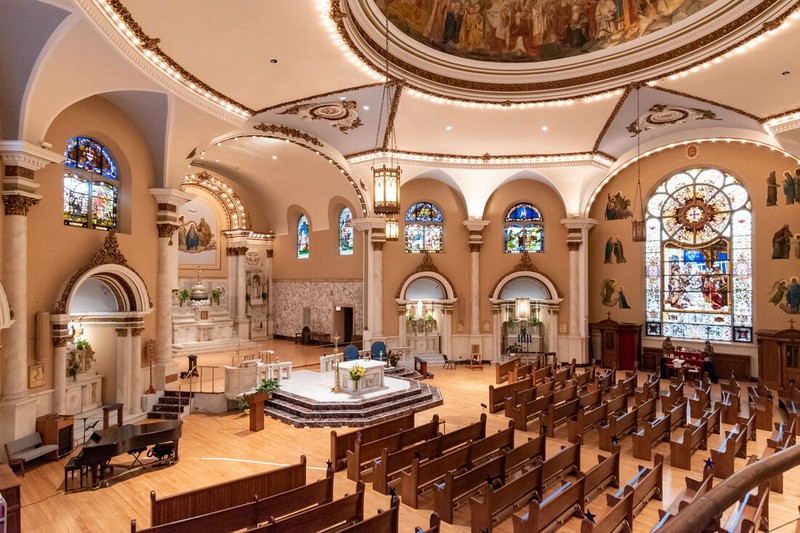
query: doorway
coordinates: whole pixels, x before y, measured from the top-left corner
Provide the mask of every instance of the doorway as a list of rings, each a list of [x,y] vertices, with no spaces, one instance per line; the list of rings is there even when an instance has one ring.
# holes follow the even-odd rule
[[[340,338],[340,344],[346,345],[352,343],[353,333],[353,306],[336,306],[335,308],[334,323],[334,334]]]

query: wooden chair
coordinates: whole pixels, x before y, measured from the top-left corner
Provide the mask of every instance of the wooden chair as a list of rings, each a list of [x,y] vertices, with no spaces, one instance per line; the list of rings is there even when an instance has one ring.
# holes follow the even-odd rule
[[[470,365],[470,369],[475,370],[483,370],[482,357],[480,347],[480,345],[476,344],[471,344]]]
[[[455,362],[456,361],[450,360],[446,354],[442,354],[444,360],[443,369],[456,369]]]

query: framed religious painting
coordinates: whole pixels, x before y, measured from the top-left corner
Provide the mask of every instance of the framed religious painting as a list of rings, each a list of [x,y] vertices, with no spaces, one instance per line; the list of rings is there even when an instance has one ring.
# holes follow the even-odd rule
[[[220,226],[214,210],[199,197],[183,205],[178,208],[178,227],[173,236],[173,244],[178,246],[179,268],[184,269],[208,268],[220,269]]]

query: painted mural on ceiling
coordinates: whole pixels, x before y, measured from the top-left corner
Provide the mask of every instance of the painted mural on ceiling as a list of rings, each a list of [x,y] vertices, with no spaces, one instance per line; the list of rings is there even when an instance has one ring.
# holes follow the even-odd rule
[[[714,2],[713,0],[425,0],[376,0],[376,5],[401,32],[426,45],[449,54],[469,59],[496,62],[533,62],[563,58],[606,49],[668,27],[684,19]]]

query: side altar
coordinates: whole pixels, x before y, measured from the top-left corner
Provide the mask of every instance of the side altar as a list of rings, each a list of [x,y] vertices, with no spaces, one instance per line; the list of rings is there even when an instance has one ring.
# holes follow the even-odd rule
[[[366,360],[355,360],[338,363],[340,387],[342,391],[350,393],[370,390],[384,385],[384,375],[385,363],[380,361]],[[358,384],[351,379],[349,373],[351,368],[357,365],[361,366],[365,369],[365,373],[358,382]]]

